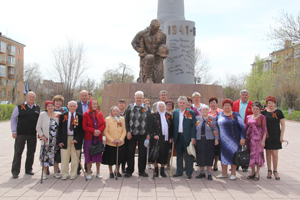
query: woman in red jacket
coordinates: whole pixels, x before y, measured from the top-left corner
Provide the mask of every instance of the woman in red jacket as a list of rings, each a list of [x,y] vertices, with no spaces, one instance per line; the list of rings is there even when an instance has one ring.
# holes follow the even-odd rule
[[[89,106],[88,111],[84,113],[83,118],[83,126],[82,124],[84,131],[84,146],[85,162],[87,166],[87,179],[91,179],[92,178],[91,173],[91,167],[92,163],[96,162],[97,170],[97,178],[103,178],[100,174],[100,164],[102,161],[102,153],[97,154],[92,156],[89,153],[89,146],[91,145],[93,138],[94,140],[94,144],[98,143],[98,141],[97,137],[99,138],[99,142],[103,143],[102,142],[102,140],[103,132],[105,128],[105,120],[102,113],[98,110],[98,102],[96,99],[92,99],[89,104]]]

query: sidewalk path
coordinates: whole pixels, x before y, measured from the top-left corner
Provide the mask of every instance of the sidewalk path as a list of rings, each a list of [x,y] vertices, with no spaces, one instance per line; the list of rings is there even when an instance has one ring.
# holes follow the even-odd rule
[[[137,166],[135,172],[130,179],[120,178],[118,180],[110,179],[107,166],[101,166],[101,173],[104,179],[97,179],[94,175],[92,180],[86,182],[82,174],[75,180],[57,180],[51,175],[40,185],[41,169],[38,158],[40,147],[40,142],[38,142],[33,169],[35,173],[35,176],[24,175],[25,150],[23,156],[20,177],[17,179],[11,179],[11,165],[13,157],[14,147],[14,140],[11,136],[10,126],[10,122],[4,122],[0,124],[0,135],[1,139],[0,152],[0,199],[26,199],[31,200],[60,199],[67,200],[86,199],[90,200],[97,199],[113,200],[118,199],[128,199],[171,200],[180,199],[184,200],[195,199],[220,199],[224,200],[231,199],[300,199],[300,140],[299,135],[300,123],[287,122],[286,127],[285,140],[289,140],[289,145],[280,150],[279,155],[279,165],[278,170],[281,180],[279,181],[275,180],[273,175],[271,180],[267,179],[267,171],[266,167],[261,169],[261,176],[259,181],[248,180],[247,177],[250,172],[242,172],[240,169],[237,173],[237,180],[231,181],[228,179],[216,179],[209,181],[206,179],[195,179],[195,176],[199,173],[198,169],[194,172],[192,180],[187,180],[183,177],[177,178],[163,178],[159,177],[154,180],[150,178],[139,178],[137,174]],[[219,175],[220,171],[213,172],[213,176]],[[147,170],[151,178],[153,170]],[[53,167],[50,170],[53,175]],[[175,168],[173,168],[173,175],[175,172]],[[176,163],[174,159],[173,167]],[[95,165],[92,170],[95,171]],[[219,170],[221,169],[219,162]]]

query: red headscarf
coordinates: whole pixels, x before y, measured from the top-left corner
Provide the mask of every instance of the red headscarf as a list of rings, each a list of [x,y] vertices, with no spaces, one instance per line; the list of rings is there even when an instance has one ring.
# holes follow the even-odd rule
[[[45,109],[47,109],[47,107],[50,103],[51,104],[54,106],[54,105],[53,101],[47,100],[45,103]]]
[[[96,118],[97,119],[99,115],[100,117],[98,107],[98,105],[96,110],[94,110],[92,108],[92,103],[94,100],[97,101],[97,105],[98,103],[97,99],[92,99],[91,101],[90,99],[89,105],[88,112],[93,114],[94,118]]]

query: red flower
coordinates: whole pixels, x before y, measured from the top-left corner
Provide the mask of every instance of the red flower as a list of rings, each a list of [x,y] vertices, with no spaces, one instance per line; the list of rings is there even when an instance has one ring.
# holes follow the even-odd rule
[[[145,106],[142,111],[144,113],[146,109]]]

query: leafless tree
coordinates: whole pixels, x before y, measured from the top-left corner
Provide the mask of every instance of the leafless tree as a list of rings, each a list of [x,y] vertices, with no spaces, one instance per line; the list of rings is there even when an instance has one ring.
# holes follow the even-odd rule
[[[15,68],[10,68],[8,72],[10,77],[11,75],[13,78],[9,81],[11,96],[11,102],[15,104],[17,104],[18,97],[19,97],[17,91],[18,93],[18,88],[23,79],[23,68],[21,64],[22,63],[17,63]],[[23,91],[23,88],[22,88],[20,93],[19,95],[22,95]]]
[[[211,69],[210,62],[209,64],[209,59],[208,55],[203,52],[200,48],[196,47],[195,50],[195,73],[194,75],[196,80],[200,80],[196,82],[200,84],[214,84],[213,81],[213,77],[211,73],[209,72]]]
[[[65,97],[65,103],[73,99],[75,94],[75,90],[78,83],[80,83],[82,77],[83,77],[84,73],[88,68],[87,64],[86,55],[83,43],[76,43],[70,40],[69,39],[67,45],[63,46],[60,46],[53,50],[54,66],[55,71],[57,77],[62,84],[63,90],[62,88],[64,99]]]
[[[300,11],[296,19],[293,15],[289,14],[283,10],[280,14],[280,18],[274,18],[275,22],[275,26],[270,26],[270,31],[267,35],[267,39],[275,41],[274,45],[276,46],[274,47],[282,47],[284,42],[287,40],[293,41],[291,42],[295,43],[300,42]]]
[[[36,63],[31,63],[26,65],[24,71],[25,71],[24,82],[26,92],[27,92],[31,91],[36,92],[39,90],[42,80],[42,75],[40,71],[40,65]]]
[[[223,90],[224,94],[224,98],[229,98],[234,101],[239,99],[239,93],[245,86],[246,75],[244,74],[237,75],[233,74],[226,74],[226,76],[225,80],[222,81]]]

